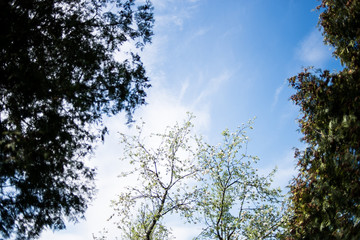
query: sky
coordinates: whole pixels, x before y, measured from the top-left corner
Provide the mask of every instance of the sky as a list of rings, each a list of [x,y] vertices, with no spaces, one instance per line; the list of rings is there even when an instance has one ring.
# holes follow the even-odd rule
[[[323,38],[317,27],[319,13],[315,9],[319,2],[314,0],[153,0],[155,23],[152,44],[145,47],[141,55],[152,84],[147,97],[147,104],[138,109],[135,114],[135,121],[146,121],[145,133],[164,131],[165,127],[184,120],[187,112],[192,112],[196,117],[194,122],[196,133],[203,135],[208,142],[215,144],[221,140],[221,132],[227,128],[233,131],[242,124],[255,117],[254,129],[248,133],[250,140],[247,153],[260,157],[259,168],[264,174],[277,166],[274,185],[285,188],[295,173],[296,162],[293,157],[294,147],[303,148],[296,118],[300,117],[299,110],[289,99],[294,92],[288,85],[287,79],[301,71],[303,67],[312,66],[333,70],[339,68],[339,64],[332,56],[330,47],[323,44]],[[104,120],[110,131],[103,144],[99,144],[89,164],[98,168],[96,184],[98,189],[96,200],[92,202],[86,214],[86,219],[76,224],[68,223],[66,230],[54,232],[49,230],[42,233],[41,240],[89,240],[105,227],[112,229],[107,220],[112,212],[109,202],[119,194],[127,182],[117,177],[129,165],[121,160],[122,154],[119,132],[130,134],[135,130],[126,125],[126,118],[124,113]],[[196,236],[201,229],[197,226],[184,225],[182,220],[176,219],[169,223],[177,240],[188,240]],[[111,240],[116,235],[109,235]]]

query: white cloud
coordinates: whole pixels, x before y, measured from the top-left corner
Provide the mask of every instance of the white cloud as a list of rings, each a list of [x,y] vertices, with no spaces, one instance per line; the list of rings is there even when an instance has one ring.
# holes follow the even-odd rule
[[[202,105],[203,105],[209,102],[210,96],[216,92],[220,87],[223,84],[231,78],[232,74],[227,71],[226,71],[217,76],[212,78],[205,84],[204,85],[198,96],[193,103],[193,106]]]
[[[307,65],[311,65],[318,66],[323,64],[328,60],[331,58],[331,52],[329,46],[324,45],[322,36],[318,29],[314,29],[300,44],[297,50],[296,51],[296,57]]]
[[[183,25],[185,20],[190,18],[195,10],[199,5],[200,0],[152,0],[153,5],[155,9],[155,19],[156,23],[155,27],[155,31],[159,29],[166,28],[174,28],[174,26],[181,30],[183,29]],[[166,13],[162,12],[166,9]]]
[[[185,80],[182,84],[181,90],[179,96],[179,100],[181,101],[184,97],[185,94],[188,89],[189,85],[189,80],[187,80],[189,79]]]
[[[193,4],[201,2],[203,0],[153,0],[151,1],[155,7],[161,10],[171,7],[177,4],[188,3]],[[192,4],[191,6],[193,6]]]
[[[188,17],[184,14],[178,13],[177,14],[171,15],[161,15],[155,18],[158,27],[170,27],[174,25],[180,29],[181,31],[185,17],[186,18]]]
[[[278,87],[275,92],[273,102],[271,108],[271,110],[273,110],[278,102],[279,97],[284,88],[285,84],[286,86],[286,81],[284,81],[281,86]]]
[[[194,36],[197,37],[205,35],[210,29],[209,27],[205,28],[201,28],[196,32],[195,32]]]

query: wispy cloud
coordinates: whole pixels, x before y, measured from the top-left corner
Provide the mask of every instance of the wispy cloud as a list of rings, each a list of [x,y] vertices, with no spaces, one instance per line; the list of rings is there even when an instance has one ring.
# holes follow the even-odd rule
[[[182,101],[184,97],[184,96],[186,93],[188,89],[189,85],[189,81],[188,79],[186,80],[182,83],[182,85],[179,95],[179,101]]]
[[[209,102],[209,97],[217,91],[221,86],[223,84],[230,79],[232,75],[230,72],[226,71],[219,75],[210,79],[211,80],[206,83],[205,83],[198,95],[198,97],[194,100],[193,105],[194,106],[202,105],[206,102]]]
[[[155,16],[156,24],[156,28],[171,27],[177,26],[182,31],[184,21],[192,16],[194,10],[198,7],[201,0],[152,0],[153,5],[155,6],[155,10],[157,14]],[[162,14],[162,10],[166,9],[166,14]]]
[[[296,51],[296,57],[304,63],[304,64],[317,66],[322,65],[328,60],[331,58],[331,52],[329,46],[324,45],[322,36],[318,29],[314,29],[299,45],[298,49]]]
[[[208,27],[204,27],[206,28],[201,28],[196,31],[192,33],[192,35],[185,40],[183,44],[184,46],[188,46],[190,44],[195,40],[204,36],[212,29]]]
[[[286,81],[285,81],[276,89],[273,100],[271,107],[271,110],[275,110],[274,109],[278,102],[279,98],[280,95],[283,90],[285,85],[286,85]]]

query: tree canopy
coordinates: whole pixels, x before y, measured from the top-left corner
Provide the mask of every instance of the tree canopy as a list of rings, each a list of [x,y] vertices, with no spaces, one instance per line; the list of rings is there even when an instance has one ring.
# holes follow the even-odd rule
[[[127,112],[130,122],[133,111],[140,105],[145,103],[146,90],[150,85],[143,66],[137,51],[129,53],[124,61],[117,60],[116,53],[125,54],[120,47],[126,42],[133,43],[140,49],[151,40],[153,22],[152,7],[149,1],[139,4],[132,0],[5,0],[0,2],[0,103],[0,233],[5,239],[13,235],[23,239],[37,237],[44,228],[61,229],[65,227],[64,219],[75,221],[82,216],[94,194],[94,186],[92,182],[95,172],[84,164],[84,157],[91,153],[95,141],[103,139],[106,129],[101,124],[102,116],[106,114],[110,115],[123,111]]]
[[[283,214],[281,190],[270,187],[275,170],[266,176],[261,176],[253,166],[259,159],[246,153],[248,138],[245,131],[252,126],[244,125],[232,134],[227,130],[223,131],[224,141],[220,144],[215,146],[205,143],[203,139],[192,134],[191,115],[184,123],[167,129],[164,134],[154,134],[147,138],[142,136],[143,127],[138,127],[139,133],[133,136],[121,135],[124,146],[124,160],[130,163],[130,170],[120,175],[127,178],[132,175],[138,179],[129,181],[131,185],[126,188],[112,203],[114,210],[111,219],[122,232],[118,235],[122,239],[145,239],[152,240],[173,239],[171,230],[165,221],[166,217],[177,213],[189,223],[198,224],[203,228],[201,232],[195,239],[277,239],[283,228]],[[100,237],[94,239],[107,239],[108,233],[106,229]],[[159,142],[157,146],[148,147],[155,142]]]
[[[249,139],[246,132],[248,129],[252,129],[252,120],[248,124],[244,124],[231,134],[229,130],[223,131],[223,142],[216,146],[205,144],[199,159],[202,170],[202,177],[199,183],[200,192],[197,201],[200,214],[200,220],[205,226],[200,235],[195,239],[216,239],[221,240],[244,239],[278,239],[278,236],[282,229],[283,218],[281,190],[271,187],[272,178],[275,173],[275,168],[268,176],[261,176],[255,166],[259,159],[258,157],[247,154],[247,147]]]
[[[292,239],[360,239],[360,112],[360,71],[359,67],[360,13],[360,3],[356,1],[324,0],[318,8],[322,10],[319,23],[323,31],[325,42],[334,47],[334,56],[341,60],[344,67],[342,71],[332,73],[327,70],[315,70],[308,68],[303,72],[289,79],[290,84],[297,92],[291,98],[301,109],[302,116],[299,120],[301,131],[304,135],[303,140],[307,145],[305,151],[296,151],[296,155],[300,172],[291,185],[292,217],[290,224],[290,235]]]
[[[120,230],[122,239],[133,239],[160,240],[171,239],[171,231],[164,225],[164,218],[173,213],[180,213],[185,216],[189,216],[194,209],[196,198],[196,190],[189,185],[197,178],[200,169],[198,166],[198,160],[200,141],[192,133],[193,124],[191,122],[192,117],[191,116],[182,124],[178,124],[166,130],[164,134],[152,134],[149,139],[142,135],[143,126],[138,128],[138,134],[133,136],[121,135],[125,152],[123,160],[131,162],[131,170],[122,173],[121,177],[127,177],[131,175],[137,176],[137,181],[120,194],[112,203],[114,209],[114,213],[112,219]],[[159,142],[158,146],[149,147],[150,144],[155,142]]]

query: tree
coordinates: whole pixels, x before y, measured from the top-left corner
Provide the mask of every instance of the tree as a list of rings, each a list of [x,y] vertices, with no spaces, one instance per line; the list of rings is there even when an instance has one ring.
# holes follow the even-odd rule
[[[360,62],[359,41],[359,29],[360,21],[359,17],[360,11],[358,1],[352,0],[322,0],[320,5],[317,8],[318,10],[323,9],[323,11],[320,15],[319,24],[322,29],[325,43],[333,47],[334,49],[333,55],[340,60],[342,64],[344,64],[348,70],[359,71]]]
[[[95,141],[103,139],[107,129],[100,125],[103,114],[109,115],[124,111],[128,114],[130,122],[133,111],[145,102],[146,90],[150,85],[140,58],[136,51],[127,55],[128,59],[123,62],[116,60],[115,53],[122,53],[121,45],[127,42],[133,43],[140,49],[151,40],[153,22],[152,7],[149,1],[137,6],[134,0],[25,0],[5,0],[0,2],[0,79],[0,222],[0,234],[4,239],[15,235],[20,239],[37,238],[44,228],[64,229],[64,218],[75,222],[82,216],[94,194],[94,170],[84,164],[84,157],[91,153]]]
[[[360,239],[360,95],[359,43],[360,35],[359,27],[360,11],[360,3],[356,1],[324,0],[318,8],[323,10],[320,16],[319,23],[323,30],[325,42],[334,47],[334,56],[341,60],[345,68],[339,72],[334,72],[308,69],[289,79],[290,84],[297,92],[291,98],[295,104],[301,107],[302,118],[299,120],[301,132],[305,135],[301,140],[308,145],[304,151],[297,150],[295,156],[298,161],[299,174],[293,181],[291,186],[292,216],[289,226],[291,239]]]
[[[222,134],[224,138],[223,143],[217,146],[206,145],[200,157],[200,164],[203,168],[202,189],[198,199],[199,210],[204,215],[199,218],[206,226],[197,239],[217,239],[221,240],[244,239],[275,239],[279,233],[282,222],[282,215],[281,204],[282,198],[280,189],[274,189],[270,187],[275,170],[265,177],[259,175],[253,165],[257,163],[258,157],[247,154],[248,137],[246,135],[246,129],[251,128],[251,120],[248,125],[244,125],[235,132],[231,133],[226,129]]]
[[[159,146],[155,148],[150,148],[146,146],[146,140],[141,135],[142,127],[138,127],[139,133],[135,136],[127,136],[122,133],[122,140],[125,145],[125,160],[128,160],[134,166],[132,170],[122,174],[123,177],[135,174],[138,178],[138,184],[128,187],[126,192],[121,193],[118,197],[112,204],[115,212],[112,217],[123,234],[123,239],[144,239],[148,240],[159,239],[171,239],[170,231],[161,223],[166,215],[176,212],[178,212],[186,216],[190,216],[194,208],[196,192],[195,188],[190,187],[192,180],[196,179],[198,170],[197,163],[199,140],[191,135],[191,130],[193,126],[191,122],[192,116],[182,125],[177,124],[171,129],[168,128],[164,134],[151,135],[150,142],[156,142],[155,137],[160,140]]]

